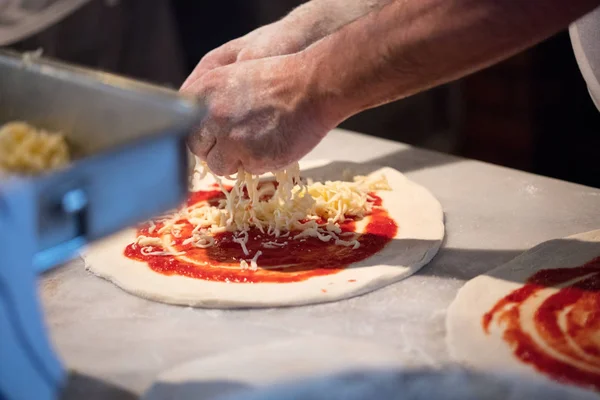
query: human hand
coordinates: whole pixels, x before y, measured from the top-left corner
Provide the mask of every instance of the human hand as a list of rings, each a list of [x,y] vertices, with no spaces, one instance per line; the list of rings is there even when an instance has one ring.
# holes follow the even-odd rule
[[[7,10],[10,5],[11,5],[13,1],[11,0],[0,0],[0,16],[3,12],[3,11]]]
[[[219,175],[234,174],[240,166],[247,172],[258,174],[283,168],[298,160],[313,148],[337,122],[327,118],[327,113],[323,112],[323,102],[314,84],[315,72],[304,60],[302,52],[291,55],[267,58],[236,63],[208,71],[183,90],[204,100],[208,109],[208,115],[199,130],[191,135],[188,142],[190,148],[200,159],[205,160],[212,171]]]
[[[211,51],[204,56],[180,88],[185,91],[191,85],[209,71],[224,66],[237,62],[295,53],[303,49],[308,43],[308,38],[298,22],[282,20],[257,29],[244,36],[231,41]]]

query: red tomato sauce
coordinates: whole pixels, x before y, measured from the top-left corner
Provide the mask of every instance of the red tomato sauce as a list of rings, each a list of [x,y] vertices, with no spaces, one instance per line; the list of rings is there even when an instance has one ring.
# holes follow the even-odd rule
[[[523,287],[514,291],[502,299],[488,312],[482,317],[482,326],[485,332],[489,333],[491,323],[495,319],[504,329],[503,338],[511,347],[515,356],[523,362],[558,381],[575,384],[600,391],[600,313],[600,256],[580,267],[541,270],[529,278]],[[557,287],[558,291],[550,296],[535,310],[533,323],[538,334],[544,343],[544,348],[524,329],[520,321],[520,306],[526,301],[538,295],[540,291],[549,287]],[[545,349],[550,348],[567,360],[559,359]]]
[[[147,263],[152,270],[165,275],[178,275],[210,281],[245,283],[285,283],[302,281],[314,277],[335,274],[351,264],[367,259],[382,250],[396,235],[398,226],[385,209],[377,206],[369,217],[365,231],[356,238],[360,244],[360,248],[355,249],[310,237],[292,240],[298,232],[291,232],[287,238],[276,238],[260,232],[257,228],[250,230],[247,245],[251,256],[245,256],[241,246],[233,241],[235,234],[228,232],[215,235],[215,245],[205,249],[197,248],[190,244],[183,245],[184,240],[191,236],[192,226],[186,219],[177,222],[183,225],[179,238],[173,238],[173,248],[178,252],[185,252],[185,256],[157,255],[143,255],[139,245],[129,244],[123,253],[129,258]],[[191,192],[188,201],[188,207],[204,200],[215,206],[225,195],[218,190]],[[240,269],[239,264],[242,259],[249,260],[259,250],[263,253],[258,259],[259,270]],[[148,225],[139,229],[137,233],[152,237],[160,237],[158,231],[162,224],[157,223],[153,233],[148,233]],[[356,223],[352,220],[347,220],[340,226],[343,232],[354,232]],[[266,242],[273,242],[284,244],[280,247],[270,248],[263,247]],[[374,199],[374,205],[381,206],[381,199],[373,194],[369,194]]]

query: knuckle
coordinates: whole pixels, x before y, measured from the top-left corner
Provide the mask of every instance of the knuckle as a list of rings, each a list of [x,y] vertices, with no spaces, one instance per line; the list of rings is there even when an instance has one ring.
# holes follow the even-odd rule
[[[220,47],[210,51],[203,56],[200,62],[200,64],[205,63],[210,63],[214,60],[219,58],[220,54],[225,50],[221,47]]]
[[[210,150],[216,141],[213,135],[207,134],[205,130],[202,128],[195,132],[187,138],[187,144],[190,151],[202,159],[205,160]]]
[[[249,49],[243,49],[238,53],[237,57],[237,61],[243,61],[250,60],[256,58],[255,56],[255,52],[253,50]]]
[[[227,120],[231,117],[232,113],[232,107],[230,103],[222,98],[218,96],[212,96],[208,109],[208,112],[213,118],[221,120]]]

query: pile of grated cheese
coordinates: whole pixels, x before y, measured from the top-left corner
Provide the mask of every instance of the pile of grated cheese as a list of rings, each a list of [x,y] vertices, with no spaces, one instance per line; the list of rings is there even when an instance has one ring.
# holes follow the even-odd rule
[[[11,122],[0,127],[0,170],[9,173],[32,175],[59,168],[68,164],[70,160],[69,148],[64,136],[58,133],[51,133],[33,126],[24,122]]]
[[[307,237],[314,237],[324,242],[332,242],[336,245],[358,248],[360,244],[356,239],[356,234],[352,232],[343,232],[339,225],[349,218],[363,218],[373,211],[373,199],[368,193],[378,190],[391,190],[385,176],[375,177],[355,176],[353,182],[337,181],[303,183],[300,178],[299,164],[295,164],[283,170],[273,173],[276,184],[272,182],[261,182],[259,177],[240,170],[235,177],[227,177],[235,182],[231,191],[225,188],[221,179],[209,171],[205,163],[199,163],[196,172],[198,179],[202,179],[208,174],[212,174],[226,198],[220,200],[218,205],[210,205],[204,202],[187,207],[158,220],[163,225],[156,233],[162,235],[169,234],[175,237],[181,237],[181,226],[176,222],[187,219],[194,227],[191,237],[184,240],[183,245],[192,245],[199,248],[208,248],[215,244],[214,235],[223,232],[234,232],[233,240],[240,245],[247,259],[240,260],[240,268],[256,270],[262,251],[258,250],[252,255],[246,246],[250,229],[254,228],[273,239],[262,243],[263,248],[285,247],[286,242],[277,241],[278,237],[288,240],[301,240]],[[138,236],[136,243],[142,247],[142,253],[146,255],[170,255],[165,251],[158,251],[154,248],[161,246],[162,240],[156,237]],[[148,232],[153,235],[156,225],[152,221]]]

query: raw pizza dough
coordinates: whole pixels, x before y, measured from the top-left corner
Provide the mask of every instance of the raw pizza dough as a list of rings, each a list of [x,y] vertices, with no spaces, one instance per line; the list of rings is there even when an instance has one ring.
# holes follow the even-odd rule
[[[578,267],[600,256],[600,230],[589,232],[543,243],[522,254],[508,263],[469,281],[461,289],[448,310],[446,323],[447,327],[447,342],[451,355],[455,360],[481,369],[507,371],[528,375],[539,375],[533,367],[520,361],[513,353],[510,347],[503,339],[501,329],[491,329],[487,335],[482,328],[482,316],[494,307],[497,302],[513,291],[522,287],[528,278],[538,271],[544,269]],[[520,320],[525,329],[533,327],[532,318],[535,307],[522,307]],[[550,288],[537,294],[528,304],[537,304],[558,289]]]
[[[276,383],[355,370],[391,369],[401,367],[401,353],[395,349],[360,340],[326,336],[307,336],[247,347],[192,361],[171,369],[161,374],[142,398],[144,400],[208,400],[216,397],[268,386]]]
[[[87,269],[98,276],[108,279],[123,289],[138,296],[166,303],[211,308],[242,308],[292,306],[328,302],[348,298],[375,290],[410,276],[431,260],[438,251],[444,236],[443,212],[440,204],[428,190],[412,182],[396,170],[352,163],[318,161],[301,164],[303,176],[319,180],[338,180],[356,175],[375,174],[385,174],[393,191],[377,192],[383,201],[383,205],[399,226],[397,235],[382,251],[363,261],[355,264],[336,274],[311,278],[305,281],[281,284],[271,283],[257,283],[253,284],[212,282],[180,276],[166,276],[152,271],[145,263],[132,260],[123,255],[124,248],[136,239],[136,229],[126,230],[95,244],[83,254]],[[214,182],[205,178],[197,188],[207,187]]]

